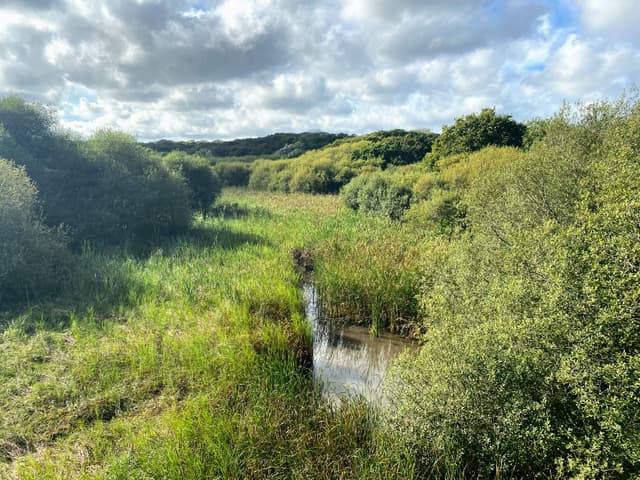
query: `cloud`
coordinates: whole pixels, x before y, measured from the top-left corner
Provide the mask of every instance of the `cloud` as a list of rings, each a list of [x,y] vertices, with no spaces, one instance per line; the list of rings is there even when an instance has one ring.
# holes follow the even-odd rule
[[[587,29],[593,32],[604,35],[615,40],[623,40],[632,41],[638,44],[638,20],[640,17],[640,4],[635,0],[619,0],[604,2],[600,0],[583,0],[578,2],[582,9],[581,19]]]
[[[408,61],[423,57],[432,57],[444,54],[462,53],[489,45],[514,39],[531,32],[535,27],[538,18],[549,10],[543,3],[535,2],[512,1],[506,3],[471,0],[463,0],[456,2],[439,0],[427,2],[415,0],[348,0],[342,11],[344,19],[354,21],[370,38],[369,47],[388,58],[404,61]]]
[[[639,48],[634,21],[640,14],[636,2],[621,0],[604,4],[594,0],[429,0],[321,0],[307,3],[296,0],[37,0],[26,1],[6,0],[0,8],[0,94],[15,94],[59,107],[64,125],[86,134],[105,127],[121,128],[141,138],[231,138],[285,131],[320,129],[353,133],[385,128],[438,128],[460,116],[490,105],[521,120],[555,112],[563,100],[616,95],[640,75]]]
[[[586,39],[576,34],[571,34],[566,40],[549,58],[545,70],[536,75],[532,76],[532,83],[542,85],[570,98],[589,97],[615,96],[625,87],[630,86],[632,81],[640,75],[640,51],[634,49],[627,45],[610,44],[598,39]]]
[[[46,10],[60,5],[63,2],[60,0],[4,0],[4,5],[18,8],[26,10]]]

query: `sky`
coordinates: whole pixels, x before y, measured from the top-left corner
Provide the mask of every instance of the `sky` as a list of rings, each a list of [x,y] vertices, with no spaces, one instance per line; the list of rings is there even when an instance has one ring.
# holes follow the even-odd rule
[[[87,137],[103,127],[124,130],[141,140],[170,139],[226,139],[259,136],[279,132],[317,131],[363,133],[384,129],[429,129],[436,132],[459,117],[491,107],[520,121],[553,115],[563,103],[617,98],[640,77],[640,3],[636,0],[83,0],[0,0],[0,96],[15,95],[54,107],[63,126]]]

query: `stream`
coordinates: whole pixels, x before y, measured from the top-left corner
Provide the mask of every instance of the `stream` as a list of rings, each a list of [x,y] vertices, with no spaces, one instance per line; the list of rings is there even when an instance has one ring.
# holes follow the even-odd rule
[[[371,402],[378,403],[382,398],[382,382],[390,362],[406,348],[417,349],[417,344],[407,338],[385,332],[373,337],[367,327],[346,324],[340,321],[327,318],[319,313],[317,288],[309,283],[304,283],[303,288],[306,316],[312,327],[313,349],[313,377],[322,384],[324,394],[336,400],[343,396],[362,396]]]

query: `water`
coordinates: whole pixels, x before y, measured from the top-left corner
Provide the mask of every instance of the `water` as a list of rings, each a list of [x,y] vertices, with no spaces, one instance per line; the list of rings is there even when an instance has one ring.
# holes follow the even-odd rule
[[[378,336],[372,336],[366,327],[349,325],[319,315],[316,288],[310,284],[304,284],[303,289],[307,319],[312,324],[313,346],[313,367],[314,377],[322,383],[324,392],[327,396],[335,398],[346,395],[359,395],[373,402],[379,402],[382,398],[382,383],[389,364],[398,355],[407,348],[417,349],[416,343],[405,338],[387,333],[382,333]]]

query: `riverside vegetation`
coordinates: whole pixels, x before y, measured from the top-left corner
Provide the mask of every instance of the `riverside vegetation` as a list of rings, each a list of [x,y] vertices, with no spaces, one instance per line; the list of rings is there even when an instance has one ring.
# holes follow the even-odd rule
[[[335,142],[288,159],[195,156],[185,151],[161,156],[119,132],[102,131],[85,141],[59,129],[51,112],[13,97],[0,100],[0,305],[0,477],[33,479],[112,478],[631,478],[640,474],[640,179],[640,102],[635,94],[614,101],[563,107],[555,117],[520,124],[489,109],[457,120],[440,134],[396,131],[337,138]],[[372,333],[387,329],[419,339],[420,350],[400,357],[384,382],[390,407],[379,410],[358,399],[329,403],[314,383],[309,370],[310,339],[294,257],[310,268],[326,314],[370,326]]]

